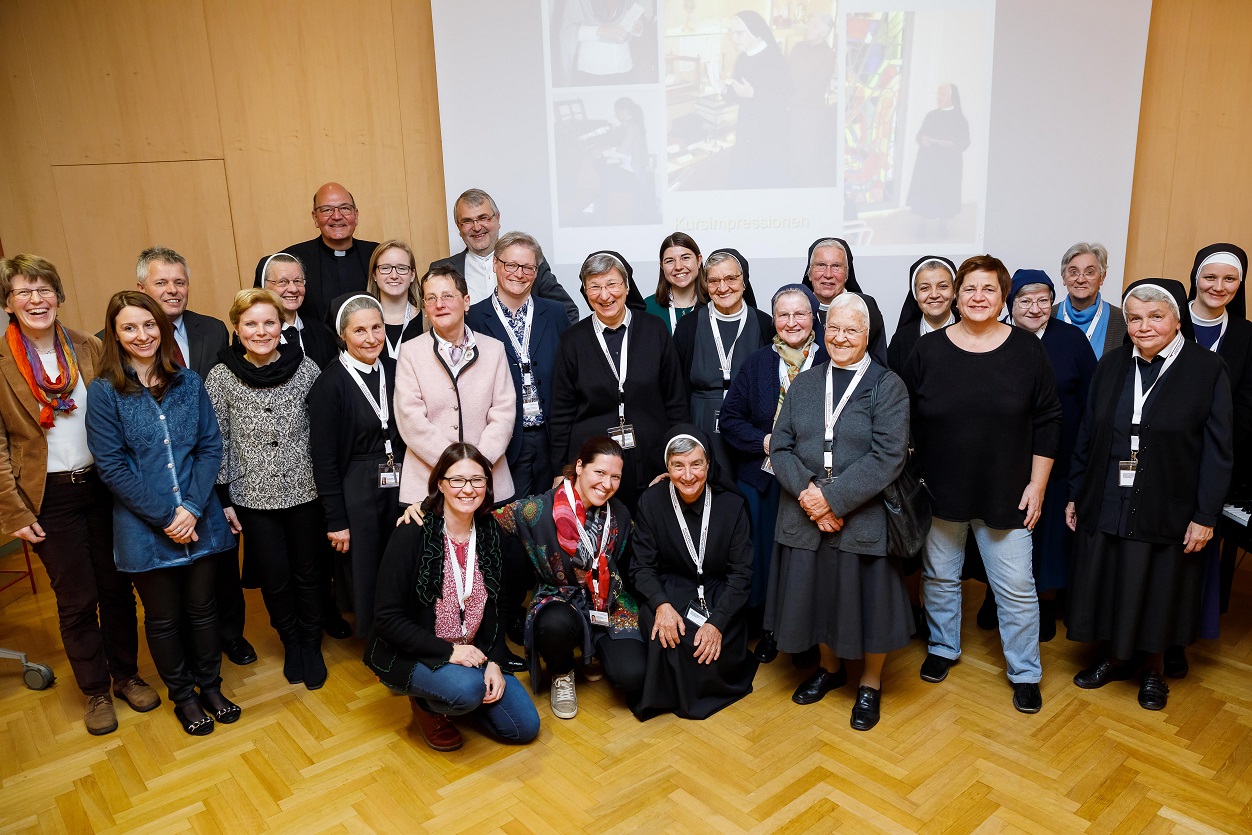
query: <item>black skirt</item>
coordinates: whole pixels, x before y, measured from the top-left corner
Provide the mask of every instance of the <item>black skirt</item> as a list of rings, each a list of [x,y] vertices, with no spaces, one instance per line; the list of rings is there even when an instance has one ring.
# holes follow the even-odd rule
[[[656,619],[653,610],[648,605],[641,605],[638,612],[640,631],[647,644],[647,663],[642,694],[631,708],[638,719],[644,720],[663,713],[672,713],[686,719],[704,719],[752,692],[752,686],[758,663],[749,651],[747,625],[741,614],[732,618],[723,633],[720,657],[710,665],[695,661],[693,642],[698,628],[685,619],[686,634],[681,636],[679,646],[671,649],[663,647],[659,640],[649,639]],[[685,614],[689,603],[696,598],[696,586],[688,576],[662,575],[660,579],[672,604],[681,618]],[[706,598],[710,607],[715,606],[721,591],[721,581],[708,581],[706,585]]]
[[[1137,652],[1161,653],[1171,646],[1192,644],[1198,636],[1205,563],[1202,554],[1185,554],[1183,544],[1167,545],[1141,542],[1099,532],[1092,534],[1079,531],[1076,536],[1067,636],[1074,641],[1107,641],[1112,658],[1127,661]]]
[[[828,645],[839,658],[859,659],[866,653],[886,653],[906,646],[915,630],[912,610],[899,561],[892,558],[860,555],[841,551],[824,536],[819,552],[777,545],[773,558],[763,627],[774,632],[780,650],[795,654],[821,643]]]
[[[336,554],[346,589],[350,609],[354,614],[356,637],[366,637],[372,628],[374,600],[380,563],[399,514],[399,488],[378,488],[379,466],[386,463],[386,454],[353,456],[342,479],[350,534],[350,548],[346,555]]]

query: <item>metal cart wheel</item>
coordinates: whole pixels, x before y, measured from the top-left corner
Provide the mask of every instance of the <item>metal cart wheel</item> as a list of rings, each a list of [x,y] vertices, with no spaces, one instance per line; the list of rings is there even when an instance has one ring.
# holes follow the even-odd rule
[[[26,663],[24,667],[23,679],[27,687],[32,690],[41,691],[50,688],[55,680],[55,675],[51,668],[41,664],[33,663]]]

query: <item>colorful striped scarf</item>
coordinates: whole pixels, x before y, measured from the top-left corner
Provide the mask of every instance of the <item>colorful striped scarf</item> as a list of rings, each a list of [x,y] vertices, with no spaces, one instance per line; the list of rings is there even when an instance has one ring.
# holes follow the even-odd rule
[[[6,333],[6,340],[14,360],[40,406],[39,424],[44,429],[52,429],[57,412],[68,413],[76,410],[77,404],[67,396],[72,393],[78,382],[79,374],[77,359],[66,329],[58,322],[54,323],[56,340],[55,346],[58,375],[55,380],[50,380],[35,346],[25,337],[16,321],[11,320]]]

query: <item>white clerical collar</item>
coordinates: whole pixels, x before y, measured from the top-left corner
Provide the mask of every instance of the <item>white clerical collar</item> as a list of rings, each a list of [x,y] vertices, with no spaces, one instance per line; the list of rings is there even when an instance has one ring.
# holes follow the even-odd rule
[[[381,367],[381,359],[375,360],[374,364],[370,365],[364,363],[351,356],[346,350],[341,353],[341,358],[346,365],[362,374],[369,374]]]
[[[716,305],[710,304],[709,308],[711,316],[715,319],[722,321],[734,322],[738,322],[745,316],[747,309],[746,303],[741,299],[739,307],[734,313],[728,314],[723,314],[717,310]]]
[[[601,320],[598,315],[593,315],[593,327],[597,333],[602,335],[606,329],[610,327]],[[618,327],[625,326],[629,326],[631,319],[631,312],[629,308],[626,308],[625,316],[620,324],[612,329],[614,330]]]
[[[294,319],[292,324],[298,331],[302,331],[304,327],[303,323],[298,312],[297,312]]]
[[[1205,318],[1196,313],[1196,300],[1192,300],[1189,304],[1190,314],[1193,324],[1204,326],[1216,326],[1221,324],[1228,318],[1225,309],[1216,318]]]
[[[1180,330],[1169,344],[1153,358],[1160,357],[1168,359],[1168,357],[1181,349],[1183,343],[1186,341]],[[1137,359],[1145,359],[1136,344],[1132,350],[1133,357]]]
[[[485,255],[479,255],[471,250],[467,250],[467,257],[472,258],[481,263],[488,264],[493,256],[493,253],[490,252]]]

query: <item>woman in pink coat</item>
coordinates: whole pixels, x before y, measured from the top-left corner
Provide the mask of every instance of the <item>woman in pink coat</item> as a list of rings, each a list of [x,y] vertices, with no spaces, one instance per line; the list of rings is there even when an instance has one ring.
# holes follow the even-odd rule
[[[511,498],[514,487],[504,455],[514,429],[516,397],[503,344],[487,335],[473,333],[464,323],[471,302],[464,277],[449,267],[435,267],[424,277],[421,290],[425,314],[433,328],[403,344],[398,360],[395,397],[395,420],[407,447],[401,479],[400,498],[401,504],[419,503],[427,497],[427,477],[449,443],[464,442],[475,445],[492,464],[492,476],[497,498]]]

